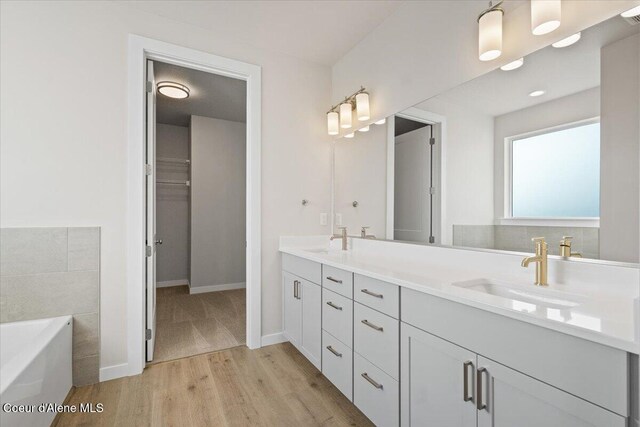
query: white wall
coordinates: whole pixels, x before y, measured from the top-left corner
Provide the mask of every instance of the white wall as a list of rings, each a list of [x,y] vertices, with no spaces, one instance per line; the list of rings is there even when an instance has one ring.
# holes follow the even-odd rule
[[[504,217],[505,191],[505,138],[521,134],[540,130],[596,117],[600,115],[600,87],[591,89],[530,107],[495,117],[494,167],[494,214],[496,219]]]
[[[638,119],[640,108],[640,99],[638,95],[640,84],[640,33],[602,48],[601,71],[602,100],[601,107],[601,153],[600,258],[631,262],[637,262],[640,254],[636,236],[640,235],[639,208],[640,189],[637,172],[640,167],[638,159],[640,148],[640,123]]]
[[[328,234],[330,229],[319,225],[319,212],[330,212],[330,144],[326,137],[325,112],[330,102],[330,69],[291,57],[213,36],[205,30],[108,2],[0,2],[0,140],[0,227],[39,226],[101,226],[101,367],[127,363],[126,332],[126,237],[125,216],[127,209],[127,36],[132,33],[262,66],[262,335],[279,332],[281,328],[281,285],[278,246],[279,235],[306,234]],[[312,203],[301,210],[300,201],[305,197]]]
[[[235,122],[191,115],[190,144],[192,157],[191,216],[191,268],[190,287],[194,287],[236,284],[245,282],[246,253],[246,123]]]
[[[156,204],[157,237],[163,240],[163,244],[157,247],[157,282],[189,280],[189,188],[185,186],[165,185],[157,185]],[[156,153],[157,157],[189,159],[189,128],[157,123],[156,128]],[[189,166],[180,164],[157,162],[156,169],[156,179],[189,180]]]
[[[637,0],[622,1],[612,0],[562,0],[562,26],[557,30],[545,36],[532,36],[530,29],[530,9],[528,1],[516,4],[517,8],[513,11],[513,3],[505,2],[503,54],[498,60],[485,63],[478,60],[477,43],[477,16],[488,5],[484,1],[453,1],[442,0],[423,2],[407,2],[359,43],[333,67],[332,101],[336,102],[363,85],[370,91],[373,120],[392,115],[422,101],[570,35],[611,17],[638,4]]]

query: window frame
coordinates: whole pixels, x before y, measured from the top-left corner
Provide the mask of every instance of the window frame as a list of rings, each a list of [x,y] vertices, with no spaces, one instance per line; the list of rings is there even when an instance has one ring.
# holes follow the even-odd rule
[[[498,220],[498,224],[541,226],[563,226],[586,227],[599,227],[600,217],[513,217],[513,141],[518,140],[588,125],[596,123],[600,123],[600,116],[585,119],[515,135],[504,138],[504,216]]]

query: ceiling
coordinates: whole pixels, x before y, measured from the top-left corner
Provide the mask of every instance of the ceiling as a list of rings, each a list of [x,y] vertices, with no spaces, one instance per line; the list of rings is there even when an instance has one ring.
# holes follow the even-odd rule
[[[203,28],[224,39],[247,43],[255,47],[287,54],[302,59],[329,66],[335,63],[398,8],[402,5],[403,1],[281,1],[115,1],[120,5],[130,7],[177,21]]]
[[[239,122],[246,122],[246,82],[241,80],[154,61],[154,72],[156,82],[169,81],[185,84],[190,90],[190,96],[185,99],[173,99],[158,93],[157,101],[156,122],[180,126],[189,126],[191,115],[195,115]]]
[[[602,46],[640,32],[640,25],[633,26],[617,16],[584,31],[581,38],[576,44],[563,48],[554,48],[549,46],[525,57],[523,66],[513,71],[503,71],[498,69],[459,86],[436,97],[437,99],[459,105],[464,105],[476,111],[495,116],[518,110],[600,86],[600,51]],[[533,90],[545,90],[545,94],[539,97],[527,96]]]

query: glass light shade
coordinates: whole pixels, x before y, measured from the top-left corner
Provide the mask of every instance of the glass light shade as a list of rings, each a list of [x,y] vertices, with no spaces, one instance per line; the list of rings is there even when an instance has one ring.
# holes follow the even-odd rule
[[[368,132],[370,130],[370,126],[365,126],[367,127],[360,128],[359,131],[360,132]]]
[[[386,118],[384,118],[380,120],[375,122],[376,125],[381,125],[386,123]]]
[[[489,61],[498,58],[502,52],[502,26],[503,12],[500,10],[494,10],[486,13],[480,17],[478,21],[479,33],[479,59],[482,61]]]
[[[521,67],[524,63],[524,59],[520,58],[505,65],[499,68],[504,71],[509,71],[514,70]]]
[[[356,95],[356,109],[358,120],[361,121],[369,120],[370,116],[369,95],[366,93],[361,93]]]
[[[332,111],[327,114],[327,120],[328,134],[331,135],[338,135],[339,133],[339,116],[337,112],[333,111]]]
[[[541,35],[549,33],[553,31],[559,27],[561,22],[561,0],[531,0],[531,23],[532,33],[535,35]]]
[[[581,36],[580,32],[577,33],[572,35],[566,38],[552,44],[553,48],[563,48],[571,45],[575,43],[580,40]]]
[[[346,129],[352,127],[352,107],[351,103],[344,103],[339,106],[340,115],[339,113],[340,119],[340,127]]]
[[[640,15],[640,6],[637,6],[624,12],[620,14],[621,17],[626,18],[630,18],[635,16]]]
[[[157,88],[158,92],[165,96],[172,98],[179,99],[189,98],[190,91],[188,87],[179,83],[166,81],[157,83]]]
[[[350,138],[348,139],[354,138],[355,134],[356,133],[351,132],[353,133],[351,133],[344,135],[344,138]]]

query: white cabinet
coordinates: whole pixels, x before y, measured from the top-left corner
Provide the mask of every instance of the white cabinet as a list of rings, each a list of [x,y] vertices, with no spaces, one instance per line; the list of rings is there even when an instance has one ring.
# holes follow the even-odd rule
[[[477,410],[474,402],[476,354],[470,351],[403,323],[401,329],[401,423],[402,427],[415,426],[463,427],[475,427]]]
[[[294,346],[299,347],[302,341],[302,313],[300,301],[298,298],[298,291],[300,280],[299,278],[287,272],[283,271],[283,312],[284,334],[286,337]]]

